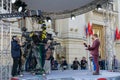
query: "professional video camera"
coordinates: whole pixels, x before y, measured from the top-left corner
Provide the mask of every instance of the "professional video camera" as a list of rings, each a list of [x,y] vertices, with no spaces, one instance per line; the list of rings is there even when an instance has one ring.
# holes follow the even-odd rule
[[[52,41],[50,45],[50,49],[53,50],[54,50],[54,46],[59,45],[61,44],[56,42],[57,41]]]
[[[33,41],[35,44],[46,43],[47,43],[48,40],[53,40],[52,35],[52,34],[47,33],[43,36],[45,36],[45,38],[42,38],[43,34],[43,31],[36,31],[32,32],[34,31],[30,32],[27,32],[27,28],[26,30],[24,26],[22,29],[23,34],[22,32],[22,37],[24,37],[25,38],[27,42]]]
[[[42,64],[44,62],[40,62],[41,59],[43,59],[42,61],[44,60],[45,56],[43,55],[47,54],[45,52],[45,46],[47,43],[49,39],[51,42],[49,48],[52,50],[54,50],[54,46],[59,45],[61,44],[59,43],[58,43],[55,41],[54,40],[52,36],[52,34],[46,32],[46,28],[45,26],[47,25],[43,24],[41,28],[42,28],[42,31],[35,31],[27,32],[27,30],[24,26],[21,30],[22,30],[22,37],[26,38],[25,39],[24,43],[25,43],[23,47],[24,51],[24,56],[26,59],[26,64],[25,62],[26,66],[26,71],[31,70],[35,70],[36,67],[34,67],[38,64]],[[33,66],[30,65],[32,64]],[[43,58],[40,58],[41,57]]]

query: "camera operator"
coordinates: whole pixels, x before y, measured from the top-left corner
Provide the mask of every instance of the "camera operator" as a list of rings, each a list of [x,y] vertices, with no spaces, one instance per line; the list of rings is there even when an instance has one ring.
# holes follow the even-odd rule
[[[18,70],[20,59],[21,56],[20,49],[21,51],[20,46],[21,46],[19,38],[17,36],[13,36],[12,38],[11,47],[11,55],[13,59],[12,73],[12,76],[16,76],[19,75]]]
[[[48,74],[51,72],[51,61],[52,55],[52,51],[50,47],[51,40],[50,42],[49,39],[45,47],[46,51],[46,54],[45,61],[44,69],[47,75]]]

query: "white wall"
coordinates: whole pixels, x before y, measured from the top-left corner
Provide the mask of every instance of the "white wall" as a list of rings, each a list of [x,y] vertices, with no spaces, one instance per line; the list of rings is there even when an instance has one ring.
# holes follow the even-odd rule
[[[58,33],[58,37],[63,38],[64,38],[63,41],[64,44],[66,48],[66,58],[69,64],[70,62],[70,65],[73,61],[75,57],[77,57],[79,61],[80,61],[83,56],[87,57],[87,53],[84,46],[83,45],[83,37],[85,37],[85,33],[84,29],[86,24],[85,15],[85,14],[77,16],[76,15],[76,19],[75,20],[71,20],[71,18],[63,19],[56,20],[55,26],[56,24],[56,30]],[[71,28],[73,29],[71,32]],[[76,30],[77,28],[77,32]]]
[[[58,37],[62,37],[63,38],[68,36],[68,28],[69,30],[68,25],[68,18],[66,19],[60,19],[55,21],[56,30],[58,33]]]
[[[71,18],[69,18],[69,32],[72,27],[73,29],[74,30],[69,33],[70,38],[71,37],[79,38],[83,38],[85,35],[85,33],[84,28],[86,24],[85,18],[85,14],[77,16],[76,15],[76,19],[75,20],[71,20]],[[79,29],[78,30],[76,33],[75,29]]]

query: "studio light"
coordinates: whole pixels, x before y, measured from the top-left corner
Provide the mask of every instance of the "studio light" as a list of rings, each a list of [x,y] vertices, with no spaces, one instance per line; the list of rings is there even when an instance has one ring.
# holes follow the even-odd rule
[[[51,23],[50,22],[53,20],[49,17],[46,17],[47,22]]]
[[[21,6],[22,8],[21,12],[25,12],[26,10],[26,6],[27,6],[25,2],[23,2]]]
[[[10,1],[14,4],[16,1],[17,0],[14,0]]]
[[[18,12],[21,12],[23,8],[21,5],[18,9]]]
[[[15,9],[19,12],[23,12],[27,10],[26,9],[27,4],[26,3],[21,1],[22,0],[17,0],[14,4]]]
[[[97,6],[97,10],[101,10],[102,8],[102,7],[99,3]]]
[[[71,20],[75,20],[75,15],[73,14],[71,14]]]

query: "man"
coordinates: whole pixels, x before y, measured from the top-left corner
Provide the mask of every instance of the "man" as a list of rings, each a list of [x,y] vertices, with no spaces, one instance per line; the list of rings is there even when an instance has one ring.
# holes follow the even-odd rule
[[[46,56],[45,61],[44,69],[47,75],[48,74],[51,72],[51,63],[50,63],[52,52],[50,48],[48,48],[46,52]]]
[[[61,63],[60,66],[62,69],[62,70],[66,70],[68,68],[68,64],[65,58],[66,57],[62,57]]]
[[[73,70],[78,70],[78,68],[80,65],[79,60],[78,62],[77,57],[75,57],[75,61],[74,59],[72,66]]]
[[[88,50],[92,53],[90,53],[93,57],[94,62],[96,66],[96,69],[94,73],[92,74],[95,75],[99,75],[99,50],[100,42],[98,38],[98,35],[96,34],[95,33],[92,37],[93,41],[92,46],[87,46],[87,50]]]
[[[81,66],[81,70],[85,70],[87,67],[87,62],[85,57],[82,57],[82,60],[80,62]]]
[[[115,54],[113,57],[112,63],[112,67],[113,71],[116,71],[118,68],[118,59],[117,61]]]
[[[19,65],[19,61],[21,56],[20,55],[20,43],[18,42],[20,42],[18,37],[17,36],[13,36],[12,38],[11,47],[11,53],[13,60],[12,72],[12,76],[17,76],[18,74],[18,70],[17,70]]]

